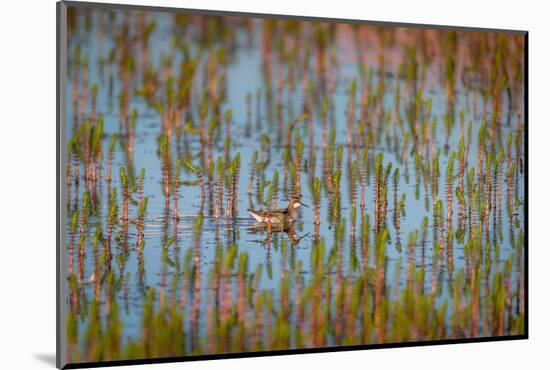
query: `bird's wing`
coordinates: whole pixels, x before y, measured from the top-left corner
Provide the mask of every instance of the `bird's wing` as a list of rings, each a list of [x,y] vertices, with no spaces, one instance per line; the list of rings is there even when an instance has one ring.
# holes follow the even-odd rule
[[[259,222],[264,222],[264,216],[260,213],[249,209],[248,211],[251,216]]]

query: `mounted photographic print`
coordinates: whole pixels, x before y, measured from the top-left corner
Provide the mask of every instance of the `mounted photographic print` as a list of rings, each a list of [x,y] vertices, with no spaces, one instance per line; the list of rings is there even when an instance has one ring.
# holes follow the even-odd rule
[[[58,368],[195,360],[527,338],[527,90],[526,85],[527,31],[479,29],[76,2],[60,2],[58,9]]]

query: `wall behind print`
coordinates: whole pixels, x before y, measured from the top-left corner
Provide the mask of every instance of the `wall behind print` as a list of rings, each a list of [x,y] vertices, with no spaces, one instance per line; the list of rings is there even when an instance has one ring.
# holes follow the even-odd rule
[[[2,283],[2,303],[0,313],[2,364],[10,368],[50,368],[54,366],[55,342],[55,19],[55,0],[6,2],[0,16],[3,46],[1,64],[2,130],[0,134],[1,176],[0,186],[1,204],[2,255],[0,259],[0,275]],[[365,367],[442,369],[482,368],[515,369],[544,362],[543,357],[550,334],[550,299],[547,293],[549,251],[545,210],[548,202],[545,189],[550,179],[547,169],[547,141],[550,136],[547,113],[549,76],[548,71],[550,29],[543,6],[534,2],[502,1],[464,1],[458,2],[422,1],[360,2],[343,0],[332,2],[279,0],[262,2],[246,0],[219,1],[151,0],[113,1],[117,3],[273,13],[404,22],[529,30],[529,93],[530,101],[529,128],[529,185],[530,212],[529,219],[529,298],[530,340],[522,341],[412,348],[203,362],[134,367],[138,369],[154,368],[171,369],[268,369],[308,367],[323,369]],[[16,140],[24,136],[24,141]]]

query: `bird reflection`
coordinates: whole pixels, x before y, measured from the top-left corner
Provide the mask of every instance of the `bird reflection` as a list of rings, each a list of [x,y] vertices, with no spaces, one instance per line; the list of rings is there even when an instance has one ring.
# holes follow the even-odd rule
[[[309,233],[302,236],[297,235],[295,231],[293,226],[287,227],[275,225],[271,225],[268,230],[268,228],[265,224],[261,223],[256,223],[248,228],[248,234],[266,234],[266,238],[262,242],[262,244],[269,244],[274,234],[279,234],[286,233],[292,245],[294,246],[298,245],[300,241],[309,235]]]

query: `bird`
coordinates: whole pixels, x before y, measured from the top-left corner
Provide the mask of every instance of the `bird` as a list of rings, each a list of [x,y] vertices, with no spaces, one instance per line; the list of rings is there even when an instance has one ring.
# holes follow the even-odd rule
[[[297,219],[298,215],[298,211],[301,206],[308,207],[308,206],[301,202],[298,197],[291,198],[287,208],[285,209],[279,209],[260,211],[248,209],[249,214],[259,223],[265,224],[269,227],[272,225],[277,227],[286,226],[290,226]]]

